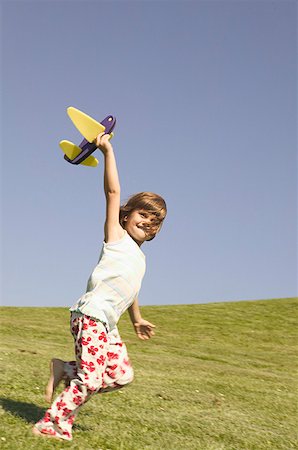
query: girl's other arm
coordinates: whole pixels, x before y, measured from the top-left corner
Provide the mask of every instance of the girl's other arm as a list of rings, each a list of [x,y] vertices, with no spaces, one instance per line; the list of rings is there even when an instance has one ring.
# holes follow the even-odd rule
[[[119,222],[120,198],[120,185],[115,157],[112,145],[109,141],[110,135],[102,133],[98,135],[95,141],[96,145],[102,152],[104,156],[104,190],[106,198],[106,219],[104,228],[105,236],[105,243],[116,241],[123,237],[124,232]]]
[[[139,305],[138,298],[136,298],[133,303],[128,309],[131,321],[139,338],[143,340],[146,340],[150,338],[155,334],[153,330],[154,327],[155,329],[155,325],[143,319],[142,320],[141,313],[139,307]]]

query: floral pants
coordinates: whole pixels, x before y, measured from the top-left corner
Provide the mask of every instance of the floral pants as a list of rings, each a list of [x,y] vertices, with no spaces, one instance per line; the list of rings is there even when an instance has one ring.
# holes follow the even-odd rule
[[[68,440],[72,440],[72,425],[79,410],[89,399],[93,394],[112,391],[123,387],[133,381],[133,370],[129,361],[125,344],[121,340],[117,328],[108,333],[103,323],[88,316],[73,312],[71,316],[71,329],[75,342],[76,361],[64,362],[64,378],[70,378],[70,384],[54,401],[41,420],[34,425],[40,432]]]

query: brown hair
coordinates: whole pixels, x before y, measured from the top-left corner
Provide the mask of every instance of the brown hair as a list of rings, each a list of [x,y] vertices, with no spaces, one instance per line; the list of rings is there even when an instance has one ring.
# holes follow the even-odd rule
[[[155,219],[153,223],[150,227],[150,231],[155,234],[150,240],[154,239],[155,235],[160,229],[162,225],[163,221],[166,216],[167,212],[166,202],[162,197],[157,194],[150,192],[140,192],[130,197],[126,203],[120,207],[119,220],[122,227],[124,227],[124,218],[134,211],[137,210],[143,210],[154,215]]]

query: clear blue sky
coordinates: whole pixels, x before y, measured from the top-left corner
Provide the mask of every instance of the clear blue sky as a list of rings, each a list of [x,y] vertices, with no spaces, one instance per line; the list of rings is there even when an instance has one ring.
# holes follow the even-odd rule
[[[121,181],[123,201],[133,193],[148,190],[162,194],[168,203],[168,217],[159,236],[142,247],[147,257],[147,269],[140,296],[141,304],[177,304],[288,297],[297,296],[297,87],[297,3],[292,1],[18,1],[2,1],[2,162],[2,268],[2,305],[69,306],[85,291],[87,277],[97,261],[103,239],[104,205],[102,155],[98,153],[100,168],[75,167],[65,162],[57,143],[63,138],[80,142],[80,136],[65,113],[70,104],[100,120],[110,113],[116,115],[118,121],[113,141]]]

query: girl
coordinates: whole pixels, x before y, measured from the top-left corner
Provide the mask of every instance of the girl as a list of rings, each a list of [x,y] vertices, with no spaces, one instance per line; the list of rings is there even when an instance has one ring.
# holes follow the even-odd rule
[[[46,390],[46,400],[51,401],[55,389],[63,378],[68,385],[47,410],[43,418],[36,423],[33,429],[35,435],[68,440],[72,440],[72,426],[79,409],[94,394],[115,390],[123,387],[133,380],[133,372],[125,345],[122,341],[117,328],[117,323],[121,315],[128,309],[130,317],[139,338],[143,340],[151,338],[154,334],[155,325],[143,319],[138,306],[138,295],[145,270],[145,256],[140,248],[143,242],[152,240],[159,231],[166,215],[166,203],[159,195],[148,192],[143,192],[132,196],[125,205],[120,206],[120,186],[115,158],[109,135],[102,133],[94,141],[104,156],[104,188],[106,199],[106,219],[104,229],[104,241],[99,260],[88,281],[87,292],[70,308],[71,314],[70,326],[75,343],[76,361],[66,362],[56,359],[51,360],[51,374]]]

